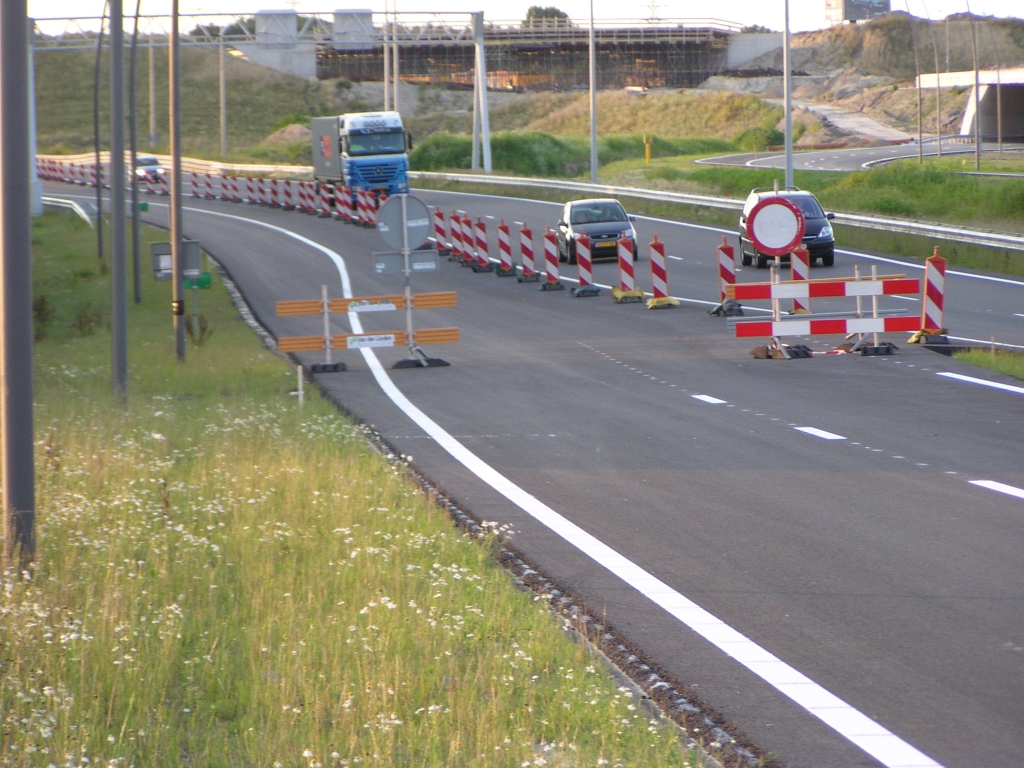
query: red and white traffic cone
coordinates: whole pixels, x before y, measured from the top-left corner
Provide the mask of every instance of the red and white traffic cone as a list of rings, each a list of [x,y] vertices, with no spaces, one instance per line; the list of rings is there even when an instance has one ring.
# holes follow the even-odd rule
[[[159,196],[169,196],[169,182],[166,176],[162,176],[159,180]]]
[[[252,177],[246,177],[246,185],[245,183],[246,194],[245,201],[248,206],[256,203],[255,183]]]
[[[549,226],[543,236],[545,256],[545,281],[540,285],[540,290],[547,291],[564,290],[564,285],[560,282],[559,271],[557,237],[553,230]]]
[[[443,211],[439,207],[435,207],[433,213],[433,217],[435,244],[438,255],[442,256],[450,253],[450,249],[447,244],[445,233],[445,223]]]
[[[463,257],[461,219],[457,210],[453,210],[449,218],[450,246],[450,253],[449,260],[463,262]]]
[[[925,278],[922,296],[922,304],[921,327],[910,339],[910,343],[923,343],[928,336],[943,336],[946,332],[944,325],[944,303],[946,260],[941,256],[939,247],[935,245],[932,257],[925,259]]]
[[[198,177],[196,173],[192,172],[194,173],[190,173],[191,181],[191,188],[192,198],[197,198],[201,197],[199,187]]]
[[[231,176],[232,194],[232,202],[241,203],[243,199],[240,190],[239,180],[237,176]]]
[[[367,221],[365,192],[362,187],[356,187],[355,192],[355,204],[356,208],[355,215],[355,222],[360,226],[365,226]]]
[[[619,272],[619,286],[611,290],[616,303],[638,302],[644,299],[644,292],[636,288],[633,261],[633,240],[624,236],[617,241],[617,249]]]
[[[723,235],[722,242],[716,249],[717,257],[717,269],[719,293],[719,304],[714,309],[709,310],[709,314],[720,316],[743,316],[742,306],[734,299],[727,299],[726,294],[726,286],[736,284],[736,275],[735,252],[733,246],[729,244],[727,237]]]
[[[668,295],[667,274],[667,263],[664,243],[659,240],[656,233],[649,245],[649,255],[651,268],[652,288],[652,299],[648,300],[647,307],[651,309],[679,306],[679,301]]]
[[[280,200],[281,184],[280,180],[276,179],[269,179],[268,183],[270,195],[270,207],[275,208],[280,208],[281,204]]]
[[[320,207],[319,218],[330,218],[332,209],[331,202],[331,190],[325,182],[321,182],[320,187]]]
[[[354,217],[352,194],[351,188],[343,185],[342,189],[341,206],[341,217],[344,223],[352,224]]]
[[[295,209],[293,198],[293,182],[290,180],[282,180],[283,187],[282,208],[285,210],[290,211]]]
[[[461,212],[460,219],[461,223],[463,254],[463,266],[471,266],[476,263],[475,242],[475,235],[472,220],[466,212]]]
[[[512,276],[516,276],[516,269],[512,261],[511,251],[510,232],[508,225],[502,219],[497,227],[497,231],[499,258],[499,264],[496,270],[496,275],[500,277]]]
[[[213,191],[212,183],[212,179],[210,174],[204,174],[204,182],[205,188],[204,197],[207,199],[212,199],[215,197]]]
[[[494,271],[494,265],[490,262],[489,255],[486,225],[483,219],[478,218],[476,224],[475,240],[477,253],[475,263],[471,265],[472,270],[478,273]]]
[[[539,276],[536,271],[536,267],[534,255],[533,240],[532,232],[526,223],[522,223],[520,232],[521,275],[517,278],[518,282],[535,282],[539,281]]]
[[[571,290],[572,296],[577,297],[595,296],[599,295],[599,288],[593,284],[593,277],[591,251],[591,239],[585,234],[580,234],[576,239],[575,251],[578,274],[578,286]]]
[[[256,204],[263,206],[267,206],[267,199],[265,181],[261,176],[256,179]]]
[[[795,248],[790,257],[791,275],[791,280],[796,281],[809,281],[810,261],[809,254],[806,248],[800,245]],[[811,310],[810,298],[793,298],[791,314],[808,314]]]
[[[231,201],[231,191],[230,180],[228,176],[222,174],[219,178],[220,192],[219,197],[221,201]]]

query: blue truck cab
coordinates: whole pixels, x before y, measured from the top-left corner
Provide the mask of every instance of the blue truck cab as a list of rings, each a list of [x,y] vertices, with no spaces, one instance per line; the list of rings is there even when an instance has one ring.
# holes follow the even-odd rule
[[[391,111],[387,112],[357,113],[311,119],[312,150],[315,179],[337,185],[360,187],[390,196],[409,192],[408,169],[408,152],[412,144],[411,135],[404,130],[400,113]]]

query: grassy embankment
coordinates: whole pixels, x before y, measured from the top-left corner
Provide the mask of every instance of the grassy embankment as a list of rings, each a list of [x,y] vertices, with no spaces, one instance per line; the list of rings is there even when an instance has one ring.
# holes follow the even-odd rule
[[[1020,379],[1024,381],[1024,354],[1019,352],[1004,350],[995,350],[975,349],[955,354],[956,358],[962,361]]]
[[[5,576],[0,594],[0,763],[24,766],[341,766],[361,763],[387,766],[684,765],[695,759],[672,726],[648,720],[584,647],[570,642],[544,602],[514,588],[485,545],[456,531],[447,516],[362,440],[357,428],[316,395],[298,410],[290,368],[264,349],[238,316],[219,281],[200,300],[214,334],[177,365],[167,312],[169,284],[145,280],[145,303],[130,306],[130,402],[123,410],[110,397],[107,279],[97,268],[92,231],[74,217],[49,214],[33,222],[37,341],[36,347],[38,567],[29,584]],[[147,229],[147,241],[163,235]]]

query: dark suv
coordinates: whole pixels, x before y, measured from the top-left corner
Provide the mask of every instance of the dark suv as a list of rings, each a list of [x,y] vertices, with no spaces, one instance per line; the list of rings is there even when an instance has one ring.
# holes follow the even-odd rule
[[[808,250],[811,265],[820,259],[823,266],[829,267],[834,265],[834,237],[830,221],[835,218],[833,213],[826,213],[812,193],[793,187],[784,187],[776,191],[770,188],[752,190],[745,203],[739,222],[739,245],[742,265],[749,266],[756,260],[757,268],[766,268],[773,257],[758,253],[747,235],[746,224],[749,213],[760,200],[777,195],[785,198],[796,204],[802,212],[805,220],[805,232],[802,245]],[[784,254],[781,261],[788,262],[789,256]]]

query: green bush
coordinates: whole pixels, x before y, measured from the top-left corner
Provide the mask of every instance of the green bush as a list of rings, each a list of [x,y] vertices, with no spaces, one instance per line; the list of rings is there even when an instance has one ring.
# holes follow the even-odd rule
[[[784,143],[785,139],[784,134],[776,129],[772,128],[754,128],[746,130],[735,139],[735,144],[742,149],[751,152],[766,150],[769,146],[776,146]]]

